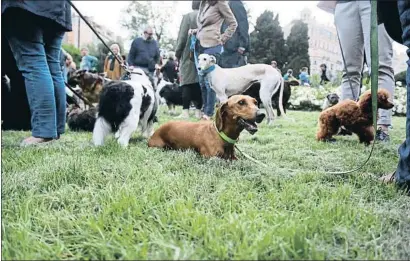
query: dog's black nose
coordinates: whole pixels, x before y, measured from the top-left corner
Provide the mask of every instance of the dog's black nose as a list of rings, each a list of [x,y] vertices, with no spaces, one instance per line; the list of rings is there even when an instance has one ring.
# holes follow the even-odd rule
[[[256,121],[257,123],[261,123],[265,117],[266,116],[262,111],[258,110],[256,113]]]
[[[201,70],[201,68],[199,67],[196,69]]]

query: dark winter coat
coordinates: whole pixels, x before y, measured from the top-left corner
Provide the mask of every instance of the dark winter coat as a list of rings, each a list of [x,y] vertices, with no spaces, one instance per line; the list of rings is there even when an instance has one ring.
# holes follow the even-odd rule
[[[146,40],[142,37],[138,37],[132,42],[130,50],[128,57],[128,64],[131,66],[138,66],[148,68],[149,71],[155,71],[155,66],[159,61],[160,57],[160,53],[157,41],[153,39],[151,40]]]
[[[2,15],[9,8],[14,7],[22,9],[34,14],[38,16],[44,17],[49,19],[61,26],[63,31],[72,31],[71,7],[67,1],[59,1],[29,0],[2,0],[1,5],[2,10]]]
[[[250,47],[249,24],[246,10],[241,0],[229,0],[229,5],[234,15],[238,25],[236,30],[232,37],[224,44],[224,51],[232,52],[236,52],[239,47],[245,48],[245,51],[248,52]],[[228,26],[228,25],[225,21],[222,26],[221,31],[224,32]]]
[[[181,86],[200,82],[199,81],[197,71],[195,64],[190,58],[190,49],[191,39],[188,33],[189,29],[197,29],[197,20],[198,11],[193,11],[184,15],[180,27],[177,41],[176,50],[176,57],[179,61],[180,70],[181,78],[181,83],[180,81]]]

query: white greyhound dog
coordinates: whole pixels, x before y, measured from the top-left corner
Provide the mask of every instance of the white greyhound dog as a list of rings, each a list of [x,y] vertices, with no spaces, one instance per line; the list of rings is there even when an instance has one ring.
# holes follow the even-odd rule
[[[271,99],[274,94],[278,91],[280,91],[278,105],[282,115],[285,117],[286,115],[284,111],[282,103],[283,97],[284,81],[280,73],[276,69],[269,65],[263,64],[247,64],[247,65],[235,68],[222,68],[216,64],[216,59],[214,56],[206,54],[201,54],[198,58],[198,70],[204,74],[210,84],[210,86],[216,93],[218,100],[222,103],[228,100],[228,97],[234,95],[241,94],[245,91],[254,83],[259,81],[261,85],[259,95],[267,113],[267,123],[270,124],[274,121],[274,112]]]

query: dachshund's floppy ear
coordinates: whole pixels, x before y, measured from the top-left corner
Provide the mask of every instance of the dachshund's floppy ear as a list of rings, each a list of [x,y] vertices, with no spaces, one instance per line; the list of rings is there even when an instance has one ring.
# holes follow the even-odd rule
[[[227,106],[227,102],[225,102],[221,104],[220,105],[216,112],[215,120],[216,126],[219,132],[220,131],[221,131],[223,127],[223,117],[226,111]]]
[[[210,61],[212,64],[216,64],[216,57],[212,55],[209,56]]]

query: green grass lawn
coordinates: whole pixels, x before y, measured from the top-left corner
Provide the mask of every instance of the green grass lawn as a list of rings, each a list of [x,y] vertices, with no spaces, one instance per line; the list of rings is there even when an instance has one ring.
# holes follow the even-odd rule
[[[356,137],[339,137],[336,144],[317,143],[315,139],[317,112],[291,112],[287,113],[295,122],[279,119],[271,128],[262,123],[259,132],[252,136],[244,132],[238,145],[246,152],[270,166],[265,168],[241,157],[237,162],[227,162],[217,159],[206,160],[191,152],[163,151],[147,148],[146,141],[135,135],[128,149],[121,149],[111,138],[105,147],[96,148],[91,145],[91,134],[69,132],[57,142],[44,147],[20,148],[18,143],[30,133],[18,132],[2,132],[2,243],[3,259],[161,259],[388,259],[410,259],[410,207],[409,198],[397,192],[394,187],[381,184],[374,178],[394,170],[398,161],[397,148],[404,139],[405,118],[394,118],[394,128],[391,132],[392,142],[388,145],[377,144],[371,162],[360,172],[342,176],[328,175],[326,171],[350,170],[360,164],[367,158],[370,148],[358,144]],[[169,119],[161,110],[159,119],[162,123]]]

